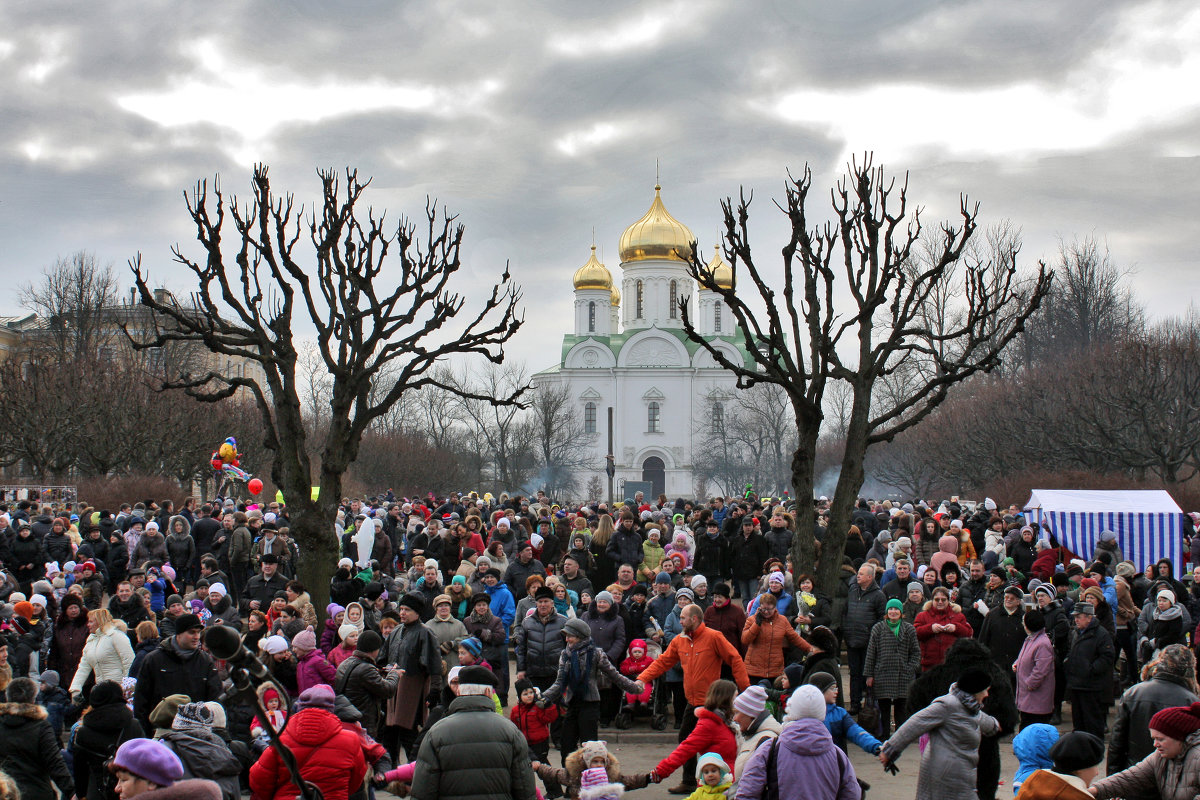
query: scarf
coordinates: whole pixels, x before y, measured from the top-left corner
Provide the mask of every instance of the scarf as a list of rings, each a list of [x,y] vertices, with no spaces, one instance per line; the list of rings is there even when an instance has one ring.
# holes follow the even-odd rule
[[[554,605],[557,613],[567,616],[570,606],[569,598],[564,598],[560,599],[556,597],[554,600]]]
[[[593,669],[595,648],[590,639],[573,648],[568,651],[568,664],[567,687],[572,692],[572,698],[584,699]]]
[[[903,617],[893,622],[886,617],[883,620],[894,635],[899,638],[900,634],[901,624],[903,621]]]
[[[971,715],[975,715],[979,713],[981,709],[981,705],[974,695],[968,693],[958,688],[957,682],[950,686],[950,693],[959,700]]]
[[[1165,610],[1161,610],[1156,607],[1153,612],[1153,619],[1160,620],[1169,621],[1182,618],[1182,610],[1178,604],[1173,604]]]

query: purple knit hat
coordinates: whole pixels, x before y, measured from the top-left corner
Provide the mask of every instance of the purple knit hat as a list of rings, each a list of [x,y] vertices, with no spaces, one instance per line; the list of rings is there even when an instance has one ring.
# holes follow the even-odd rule
[[[317,684],[302,692],[300,696],[294,705],[294,709],[298,711],[308,708],[319,708],[333,712],[336,698],[334,691],[328,684]]]
[[[120,745],[110,765],[112,771],[123,770],[160,787],[169,787],[181,779],[184,773],[181,761],[173,751],[159,741],[139,738],[129,740]]]

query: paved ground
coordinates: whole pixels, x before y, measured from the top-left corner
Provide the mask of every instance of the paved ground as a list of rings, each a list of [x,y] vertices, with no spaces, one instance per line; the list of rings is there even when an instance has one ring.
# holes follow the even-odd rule
[[[623,771],[629,773],[648,772],[673,749],[677,740],[675,732],[655,732],[650,729],[648,720],[640,718],[631,730],[601,729],[600,734],[620,760]],[[868,800],[883,798],[898,800],[915,797],[920,753],[915,747],[906,752],[899,763],[900,771],[896,777],[885,773],[877,758],[866,753],[854,745],[850,745],[849,756],[856,773],[872,787],[867,796]],[[1011,782],[1017,766],[1008,737],[1001,743],[1002,783],[997,792],[997,800],[1007,800],[1012,797]],[[678,783],[676,774],[662,784],[655,785],[628,795],[639,800],[665,800],[672,797],[665,789]],[[1068,704],[1063,711],[1068,713],[1064,724],[1059,726],[1059,731],[1068,732],[1071,728]],[[377,796],[391,800],[394,796],[385,792]],[[844,685],[848,683],[848,671],[843,667]],[[551,750],[551,758],[557,763],[556,751]]]

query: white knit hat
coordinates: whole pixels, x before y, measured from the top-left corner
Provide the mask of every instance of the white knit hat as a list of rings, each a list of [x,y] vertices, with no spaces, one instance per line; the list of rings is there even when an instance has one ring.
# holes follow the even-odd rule
[[[786,707],[785,722],[792,722],[802,719],[812,719],[823,721],[825,716],[826,706],[824,697],[821,691],[814,686],[807,684],[798,688],[789,699]]]

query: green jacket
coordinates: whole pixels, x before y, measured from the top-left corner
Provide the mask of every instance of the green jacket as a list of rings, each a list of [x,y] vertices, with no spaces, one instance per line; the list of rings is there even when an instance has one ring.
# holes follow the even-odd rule
[[[535,783],[526,741],[518,728],[507,719],[497,714],[492,699],[484,696],[461,696],[452,701],[446,716],[429,728],[420,746],[410,795],[417,800],[487,800],[492,797],[498,800],[534,800]]]

